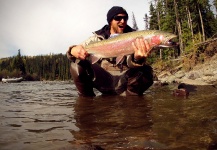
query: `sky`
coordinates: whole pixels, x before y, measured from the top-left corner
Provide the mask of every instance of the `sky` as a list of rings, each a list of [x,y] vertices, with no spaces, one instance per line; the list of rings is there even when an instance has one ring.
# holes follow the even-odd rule
[[[106,19],[106,15],[109,9],[113,6],[121,6],[127,10],[129,16],[128,25],[132,26],[132,12],[134,14],[139,30],[143,30],[145,26],[143,19],[145,14],[149,14],[149,8],[150,4],[148,0],[81,0],[0,0],[0,58],[16,56],[20,48],[21,55],[30,56],[53,54],[58,54],[60,53],[65,54],[69,46],[78,44],[82,42],[92,35],[93,32],[102,28],[107,23]]]

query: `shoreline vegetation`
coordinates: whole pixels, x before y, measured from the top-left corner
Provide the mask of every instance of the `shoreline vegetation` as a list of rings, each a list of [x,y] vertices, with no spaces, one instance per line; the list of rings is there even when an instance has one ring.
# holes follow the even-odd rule
[[[0,59],[0,80],[3,78],[19,77],[23,77],[24,81],[43,81],[64,80],[62,81],[71,79],[69,71],[69,67],[70,63],[65,54],[40,55],[41,56],[21,56],[21,53],[19,49],[18,52],[17,56],[16,56],[5,58]]]
[[[217,85],[217,49],[216,44],[217,46],[217,38],[214,38],[207,41],[197,45],[195,46],[197,47],[195,51],[184,56],[181,56],[176,59],[171,59],[167,61],[163,62],[161,61],[157,62],[153,65],[154,71],[156,75],[156,83],[167,84],[174,83],[184,83],[194,85]]]

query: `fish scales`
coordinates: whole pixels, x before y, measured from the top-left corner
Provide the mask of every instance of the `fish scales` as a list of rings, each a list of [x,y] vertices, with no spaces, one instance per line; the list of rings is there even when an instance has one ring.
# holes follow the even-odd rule
[[[133,42],[138,38],[142,38],[148,41],[151,47],[152,48],[158,46],[162,46],[171,47],[174,45],[170,45],[169,41],[174,38],[176,37],[176,35],[166,32],[158,30],[143,30],[141,31],[137,31],[126,33],[121,34],[115,37],[97,42],[89,44],[85,48],[90,55],[91,55],[92,63],[94,63],[98,61],[98,60],[102,58],[106,58],[117,57],[116,61],[120,61],[125,55],[133,54],[134,52],[132,45],[132,41]]]
[[[133,52],[132,43],[132,42],[136,40],[134,39],[130,39],[122,41],[117,41],[107,42],[106,44],[96,45],[98,46],[93,45],[90,47],[88,47],[88,53],[93,54],[100,56],[104,58],[116,57],[120,55],[124,55],[129,54]]]

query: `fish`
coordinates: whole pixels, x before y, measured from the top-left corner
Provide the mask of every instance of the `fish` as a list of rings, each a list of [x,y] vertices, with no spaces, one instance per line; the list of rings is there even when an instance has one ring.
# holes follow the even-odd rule
[[[177,37],[175,34],[159,30],[139,30],[141,31],[137,31],[120,34],[108,39],[103,40],[98,42],[93,42],[84,47],[84,48],[87,52],[88,53],[90,58],[89,58],[92,63],[93,64],[97,62],[99,60],[105,58],[112,58],[116,57],[116,64],[118,64],[123,61],[124,57],[126,56],[134,53],[134,48],[133,50],[132,42],[135,42],[137,38],[142,38],[148,41],[151,48],[152,49],[155,47],[175,47],[177,44],[171,40]]]

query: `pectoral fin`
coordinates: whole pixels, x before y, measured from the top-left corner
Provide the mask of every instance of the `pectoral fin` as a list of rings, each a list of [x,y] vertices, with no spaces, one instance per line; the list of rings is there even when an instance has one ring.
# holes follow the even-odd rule
[[[118,64],[122,64],[126,56],[118,56],[116,59],[116,66]]]
[[[90,55],[89,58],[90,56],[90,60],[92,64],[95,64],[98,60],[102,59],[98,56],[96,55]]]

